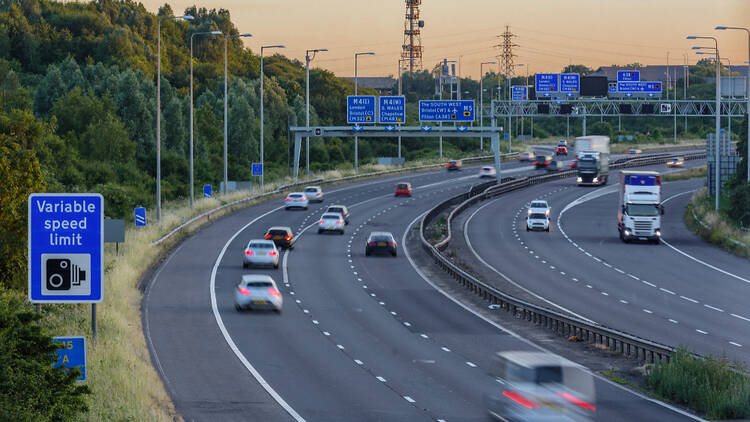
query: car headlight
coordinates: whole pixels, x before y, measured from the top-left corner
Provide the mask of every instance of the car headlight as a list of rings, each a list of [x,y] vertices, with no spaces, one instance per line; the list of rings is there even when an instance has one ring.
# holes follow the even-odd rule
[[[625,235],[628,236],[632,233],[631,232],[630,229],[625,229],[624,232]]]
[[[577,181],[578,183],[582,182],[582,178],[581,177],[577,177]]]
[[[661,237],[661,234],[660,229],[656,229],[655,231],[655,235],[659,237]]]
[[[532,210],[530,209],[528,209],[527,212],[527,214],[532,214]]]
[[[594,177],[592,180],[593,184],[594,183],[598,182],[598,177]]]
[[[545,213],[545,215],[549,215],[550,214],[550,210],[546,210]]]

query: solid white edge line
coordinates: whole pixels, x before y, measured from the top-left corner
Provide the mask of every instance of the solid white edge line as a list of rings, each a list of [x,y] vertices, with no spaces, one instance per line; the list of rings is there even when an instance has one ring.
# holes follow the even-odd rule
[[[541,296],[524,287],[512,280],[482,258],[473,247],[473,246],[468,236],[468,226],[475,215],[487,206],[493,204],[501,198],[493,200],[475,210],[464,223],[463,233],[465,241],[474,256],[485,266],[500,276],[513,285],[536,298],[545,302],[554,307],[569,313],[590,323],[598,325],[598,323],[590,319],[576,313]]]
[[[406,244],[406,236],[409,232],[412,226],[429,211],[426,211],[418,216],[408,224],[402,238],[402,242],[405,255],[415,272],[429,285],[448,299],[472,314],[491,325],[535,349],[554,355],[559,356],[547,349],[530,341],[496,322],[491,320],[458,300],[432,282],[421,270],[415,263],[411,257]],[[704,419],[678,408],[653,398],[614,382],[603,376],[595,372],[588,371],[592,375],[603,382],[627,392],[639,398],[655,404],[682,415],[697,421],[708,422]],[[446,347],[441,348],[445,351]]]
[[[284,208],[284,206],[280,206],[261,215],[252,220],[237,231],[230,238],[225,244],[216,260],[211,273],[209,290],[210,290],[211,305],[214,316],[218,326],[226,342],[240,361],[255,379],[278,404],[297,422],[303,422],[305,421],[265,380],[262,376],[248,360],[239,349],[228,332],[218,311],[215,290],[215,283],[217,271],[223,257],[231,242],[243,231],[248,227],[260,219],[274,212]],[[285,252],[283,262],[286,263],[286,258],[289,252]]]

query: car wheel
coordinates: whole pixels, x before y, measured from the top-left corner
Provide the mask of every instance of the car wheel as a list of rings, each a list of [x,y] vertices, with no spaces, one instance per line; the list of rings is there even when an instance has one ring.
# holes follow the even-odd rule
[[[342,235],[346,234],[345,233],[343,229],[341,230],[340,230],[339,234]]]
[[[549,232],[550,230],[549,226],[546,230],[546,232]]]
[[[274,265],[274,269],[278,269],[279,268],[279,264],[277,263],[275,264]]]
[[[529,228],[527,225],[526,230],[527,232],[531,230]]]
[[[237,304],[235,304],[235,308],[237,312],[242,312],[242,308]]]
[[[397,252],[393,252],[392,255],[393,257],[397,257]]]
[[[320,229],[318,229],[318,234],[321,234],[323,231]]]
[[[306,206],[302,208],[305,210],[308,210],[308,207]]]
[[[242,264],[243,268],[247,268],[247,263],[243,262]]]
[[[280,309],[274,309],[274,312],[278,314],[281,314],[282,312],[282,310]]]

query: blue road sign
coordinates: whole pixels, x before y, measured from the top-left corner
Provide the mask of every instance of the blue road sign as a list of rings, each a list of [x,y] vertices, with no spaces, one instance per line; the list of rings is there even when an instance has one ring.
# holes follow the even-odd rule
[[[535,91],[537,96],[544,96],[549,97],[550,95],[559,91],[559,74],[551,74],[537,73],[535,76]]]
[[[58,361],[52,367],[64,367],[66,374],[70,368],[78,367],[80,371],[80,375],[77,379],[79,382],[87,380],[86,371],[86,346],[85,337],[78,336],[72,337],[53,337],[53,343],[63,343],[63,348],[56,351],[58,357]]]
[[[626,71],[617,71],[617,82],[636,82],[640,81],[640,71],[636,70],[630,70]]]
[[[102,299],[103,246],[104,242],[103,217],[103,197],[97,193],[66,194],[62,193],[32,193],[28,199],[28,280],[29,300],[33,303],[99,303]]]
[[[420,121],[431,122],[474,122],[474,100],[420,100],[419,105],[419,109]]]
[[[608,92],[611,93],[616,93],[617,91],[617,82],[609,82],[608,87]]]
[[[376,96],[347,96],[347,124],[376,123]]]
[[[526,101],[528,98],[528,90],[526,86],[517,86],[515,85],[511,87],[512,99],[512,101]]]
[[[259,176],[263,175],[263,163],[252,163],[251,168],[251,176]]]
[[[510,139],[510,134],[506,132],[505,134],[504,132],[504,139]]]
[[[379,110],[378,119],[379,123],[390,124],[400,124],[405,122],[405,96],[381,96],[378,101],[379,105]]]
[[[203,197],[206,198],[211,198],[212,196],[212,185],[203,185]]]
[[[580,75],[576,73],[570,73],[566,74],[560,74],[560,92],[575,93],[580,91]]]
[[[645,93],[660,94],[662,91],[662,82],[655,82],[639,81],[637,82],[617,82],[617,92],[622,93]]]
[[[143,207],[135,207],[134,212],[135,226],[146,226],[147,224],[146,209]]]

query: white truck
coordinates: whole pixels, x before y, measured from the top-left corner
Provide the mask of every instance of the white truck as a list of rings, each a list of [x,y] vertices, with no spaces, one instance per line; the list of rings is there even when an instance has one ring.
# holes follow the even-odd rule
[[[632,240],[646,240],[653,243],[659,243],[661,235],[661,215],[665,214],[661,201],[661,177],[658,172],[650,171],[628,171],[622,170],[620,174],[620,186],[618,216],[618,228],[620,239],[626,243]]]
[[[585,136],[576,138],[575,143],[577,178],[577,182],[579,186],[588,185],[606,185],[609,171],[609,159],[610,149],[609,145],[610,139],[606,136]]]

